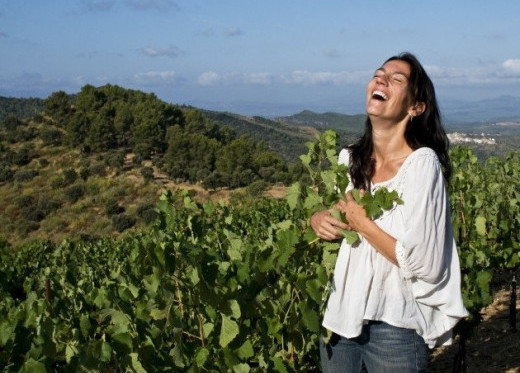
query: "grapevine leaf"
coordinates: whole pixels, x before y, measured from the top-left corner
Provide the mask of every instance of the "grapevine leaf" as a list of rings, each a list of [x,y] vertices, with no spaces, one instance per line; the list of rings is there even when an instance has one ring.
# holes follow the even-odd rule
[[[136,373],[148,373],[142,365],[138,358],[138,353],[132,353],[129,355],[131,359],[131,365],[133,369]]]
[[[219,343],[221,347],[225,347],[237,336],[239,332],[239,328],[237,323],[229,317],[223,314],[221,314],[222,319],[221,330],[219,339]]]
[[[273,362],[275,371],[277,372],[284,373],[288,373],[287,369],[284,364],[282,359],[278,357],[272,357],[271,360]]]
[[[203,331],[204,335],[206,338],[211,335],[212,332],[214,328],[214,324],[212,323],[205,323],[203,326]]]
[[[233,366],[233,372],[236,373],[249,373],[250,371],[250,367],[248,364],[242,363],[240,364],[236,364],[238,365]]]
[[[70,363],[73,358],[77,353],[78,352],[76,348],[72,345],[71,344],[67,344],[65,350],[65,357],[67,364],[71,364]]]
[[[486,234],[486,218],[483,216],[480,215],[476,217],[475,221],[475,225],[477,232],[480,236],[485,236]]]
[[[289,206],[291,210],[295,210],[298,205],[298,202],[300,198],[300,193],[301,195],[300,189],[301,187],[299,182],[294,182],[287,190],[286,195],[286,199]]]
[[[359,240],[359,236],[357,232],[350,230],[345,230],[341,228],[336,228],[345,238],[347,242],[349,245],[353,245],[357,243]]]
[[[246,340],[237,350],[237,355],[242,359],[247,359],[254,356],[254,351],[253,346],[250,340]]]
[[[198,367],[203,367],[208,358],[210,354],[210,352],[207,348],[203,347],[202,347],[196,352],[195,357],[195,362]]]
[[[305,288],[308,295],[317,303],[319,303],[321,299],[322,295],[321,288],[321,283],[322,282],[317,279],[310,279],[312,280],[308,280],[305,284]]]
[[[301,312],[302,312],[302,317],[304,325],[312,332],[319,332],[320,328],[320,321],[319,316],[317,311],[315,310],[306,306],[306,304],[302,302],[299,307]]]
[[[44,364],[31,358],[29,358],[23,365],[22,369],[19,371],[25,373],[25,372],[30,373],[46,373],[46,369]]]

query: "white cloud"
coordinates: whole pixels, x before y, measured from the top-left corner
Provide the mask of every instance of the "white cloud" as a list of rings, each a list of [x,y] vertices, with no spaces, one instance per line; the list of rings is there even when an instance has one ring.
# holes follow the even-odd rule
[[[520,76],[520,59],[509,59],[500,65],[496,64],[480,67],[466,67],[462,68],[431,66],[425,66],[425,69],[435,84],[440,83],[445,85],[486,84],[503,84],[518,83]]]
[[[143,72],[135,74],[134,77],[137,83],[145,85],[152,84],[173,84],[178,81],[178,77],[175,71],[150,71],[148,72]]]
[[[170,57],[175,57],[180,56],[181,52],[178,48],[174,46],[164,47],[148,46],[150,47],[145,47],[141,49],[142,53],[148,56],[153,57],[159,57],[163,56]]]
[[[504,69],[507,73],[516,74],[514,75],[520,74],[520,59],[507,59],[502,65]]]
[[[268,85],[272,83],[272,74],[264,72],[258,73],[245,73],[233,72],[224,74],[220,74],[212,71],[208,71],[203,73],[199,75],[198,80],[198,84],[204,86],[214,85],[218,83],[227,84],[231,84],[235,83],[241,84]]]
[[[371,74],[367,72],[345,72],[347,71],[339,72],[312,72],[305,70],[297,70],[286,76],[282,76],[282,80],[287,84],[308,85],[341,85],[355,83],[364,83]]]
[[[221,80],[221,78],[219,74],[215,72],[211,71],[210,71],[202,73],[198,78],[198,81],[199,85],[205,86],[209,86],[214,84]]]

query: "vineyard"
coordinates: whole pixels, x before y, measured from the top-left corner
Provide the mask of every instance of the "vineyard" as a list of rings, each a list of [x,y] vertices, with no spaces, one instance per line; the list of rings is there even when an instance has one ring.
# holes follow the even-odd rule
[[[346,186],[344,166],[337,165],[336,133],[327,131],[308,146],[310,152],[300,158],[309,171],[309,180],[289,187],[286,199],[265,198],[242,205],[209,202],[197,203],[186,194],[165,192],[157,203],[159,217],[150,230],[120,238],[88,242],[70,239],[60,243],[38,242],[16,249],[0,242],[0,368],[5,372],[302,372],[319,372],[318,336],[321,332],[321,314],[339,243],[318,241],[308,226],[309,215],[318,208],[328,207],[339,198],[336,186]],[[483,165],[469,149],[454,148],[451,153],[454,171],[450,189],[453,222],[463,273],[463,297],[471,316],[459,325],[456,332],[468,339],[480,319],[480,310],[491,303],[493,291],[508,274],[520,267],[520,155],[514,152],[505,159],[491,158]],[[376,215],[399,201],[390,191],[365,199],[365,208]]]

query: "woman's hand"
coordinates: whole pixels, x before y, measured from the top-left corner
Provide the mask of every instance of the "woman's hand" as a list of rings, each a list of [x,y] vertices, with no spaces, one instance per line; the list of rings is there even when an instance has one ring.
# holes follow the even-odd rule
[[[338,228],[347,230],[351,228],[346,224],[339,220],[338,220],[331,216],[330,210],[324,210],[316,212],[312,215],[310,221],[311,227],[318,237],[330,241],[338,239],[344,236],[336,229]]]
[[[351,192],[347,192],[346,196],[346,200],[340,200],[337,205],[337,207],[345,216],[351,229],[357,232],[361,233],[363,228],[370,219],[367,216],[365,209],[355,201],[353,196]],[[361,196],[363,195],[363,191],[361,191]]]

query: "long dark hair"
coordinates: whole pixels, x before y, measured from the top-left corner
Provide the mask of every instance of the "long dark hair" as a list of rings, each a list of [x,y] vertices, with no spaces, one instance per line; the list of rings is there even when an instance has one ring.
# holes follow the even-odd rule
[[[430,147],[435,151],[442,166],[444,176],[447,182],[451,175],[451,167],[448,153],[449,141],[441,122],[441,118],[436,98],[433,84],[426,72],[418,60],[413,54],[406,52],[390,58],[386,61],[399,60],[408,63],[411,69],[408,85],[409,94],[413,102],[424,102],[426,107],[423,113],[415,117],[407,125],[404,136],[407,143],[413,150],[423,147]],[[375,170],[375,161],[373,155],[372,123],[367,115],[364,134],[358,141],[349,147],[351,152],[350,169],[350,174],[354,187],[368,190]]]

